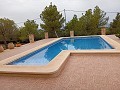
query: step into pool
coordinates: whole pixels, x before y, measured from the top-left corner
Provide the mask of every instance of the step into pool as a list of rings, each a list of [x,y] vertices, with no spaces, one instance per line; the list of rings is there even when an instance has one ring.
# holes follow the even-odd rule
[[[44,48],[39,49],[31,53],[16,60],[8,64],[9,65],[41,65],[39,66],[44,65],[48,64],[55,56],[56,56],[63,50],[94,50],[99,49],[97,50],[102,49],[115,49],[110,45],[105,41],[105,40],[98,36],[92,36],[88,37],[83,37],[67,38],[63,38],[60,40],[53,43],[49,45],[44,47]]]

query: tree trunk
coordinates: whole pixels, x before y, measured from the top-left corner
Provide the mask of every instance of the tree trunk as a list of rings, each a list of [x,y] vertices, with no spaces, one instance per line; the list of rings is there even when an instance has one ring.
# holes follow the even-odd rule
[[[5,46],[6,49],[7,47],[7,42],[5,34],[5,29],[1,29],[3,30],[0,30],[1,35],[2,35]]]
[[[4,43],[6,48],[7,48],[7,43],[6,39],[4,39]]]
[[[58,39],[58,35],[56,31],[55,30],[55,34]]]
[[[5,46],[6,49],[7,47],[7,43],[5,35],[3,35],[3,39]]]

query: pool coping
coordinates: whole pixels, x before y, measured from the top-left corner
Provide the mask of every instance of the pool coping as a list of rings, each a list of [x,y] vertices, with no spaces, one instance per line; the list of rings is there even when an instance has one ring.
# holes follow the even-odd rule
[[[63,38],[70,38],[68,37],[64,37],[58,38],[54,40],[43,45],[41,45],[32,49],[28,50],[24,52],[11,57],[3,60],[1,61],[0,62],[0,74],[9,74],[14,75],[12,74],[17,75],[38,75],[42,77],[51,77],[58,76],[60,72],[65,65],[65,63],[69,60],[67,60],[71,54],[93,54],[97,53],[102,54],[106,54],[108,53],[113,54],[115,53],[120,54],[120,44],[117,42],[104,35],[91,35],[94,36],[99,36],[101,37],[114,48],[116,49],[111,49],[107,50],[109,49],[101,50],[64,50],[59,53],[52,61],[51,59],[51,62],[44,66],[29,66],[25,65],[27,66],[19,65],[5,65],[9,62],[11,62],[15,60],[32,52],[39,49],[44,47],[57,41],[62,39]],[[86,36],[75,36],[78,37],[88,37]]]

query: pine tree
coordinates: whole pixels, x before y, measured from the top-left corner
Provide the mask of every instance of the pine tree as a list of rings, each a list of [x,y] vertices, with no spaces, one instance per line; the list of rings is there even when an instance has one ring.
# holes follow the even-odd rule
[[[33,20],[28,20],[24,23],[24,27],[21,27],[20,30],[20,37],[19,37],[21,41],[24,41],[28,39],[28,35],[30,34],[34,34],[35,38],[38,36],[38,24],[35,24],[37,23]]]
[[[88,9],[85,13],[86,14],[82,14],[82,15],[78,20],[76,16],[74,16],[72,20],[68,22],[66,28],[69,30],[74,30],[75,31],[75,35],[94,35],[99,34],[100,30],[99,30],[101,26],[105,26],[107,23],[109,19],[110,18],[106,17],[106,13],[103,11],[102,11],[97,5],[93,11],[92,13],[92,9]]]
[[[57,11],[57,7],[54,5],[52,5],[52,2],[48,7],[46,6],[44,10],[40,15],[40,17],[43,22],[43,24],[40,24],[41,28],[45,30],[45,31],[49,33],[49,37],[58,37],[57,31],[61,29],[63,27],[64,19],[62,16],[62,14],[59,14],[61,13]]]
[[[93,13],[91,9],[87,10],[85,14],[81,17],[80,17],[79,21],[79,25],[80,35],[94,35],[99,34],[100,31],[99,30],[101,26],[105,26],[107,23],[109,19],[109,17],[106,17],[106,13],[103,11],[97,6],[96,6],[94,10],[93,9]]]
[[[68,31],[69,34],[69,31],[74,31],[75,33],[75,35],[79,35],[78,28],[79,28],[78,25],[78,20],[77,15],[74,15],[72,20],[66,24],[66,28]]]
[[[115,34],[119,33],[120,35],[120,13],[117,13],[117,14],[114,20],[113,21],[112,23],[111,21],[110,28],[111,34]]]
[[[98,28],[102,26],[106,25],[109,19],[109,17],[105,17],[106,15],[107,14],[103,11],[97,6],[96,6],[93,12],[93,16],[95,20],[94,20],[96,24],[96,25]]]

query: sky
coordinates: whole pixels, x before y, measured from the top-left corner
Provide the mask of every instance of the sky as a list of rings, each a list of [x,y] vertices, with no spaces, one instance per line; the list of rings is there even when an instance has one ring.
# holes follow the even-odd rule
[[[50,2],[52,2],[52,4],[57,6],[58,10],[58,11],[67,10],[84,11],[88,11],[86,10],[91,9],[93,10],[95,6],[99,6],[100,8],[101,9],[106,12],[120,12],[120,0],[0,0],[0,18],[8,18],[15,21],[19,27],[24,25],[23,21],[24,22],[28,19],[32,20],[40,17],[40,15],[44,9],[45,7],[50,5]],[[67,22],[71,20],[74,14],[75,14],[79,17],[77,18],[81,17],[82,13],[83,12],[78,12],[66,11],[66,20]],[[110,22],[115,18],[116,14],[117,13],[107,13],[106,17],[107,16],[109,16],[109,22]],[[38,19],[34,21],[39,24],[43,22],[39,19]],[[64,12],[61,12],[63,15],[64,17]]]

